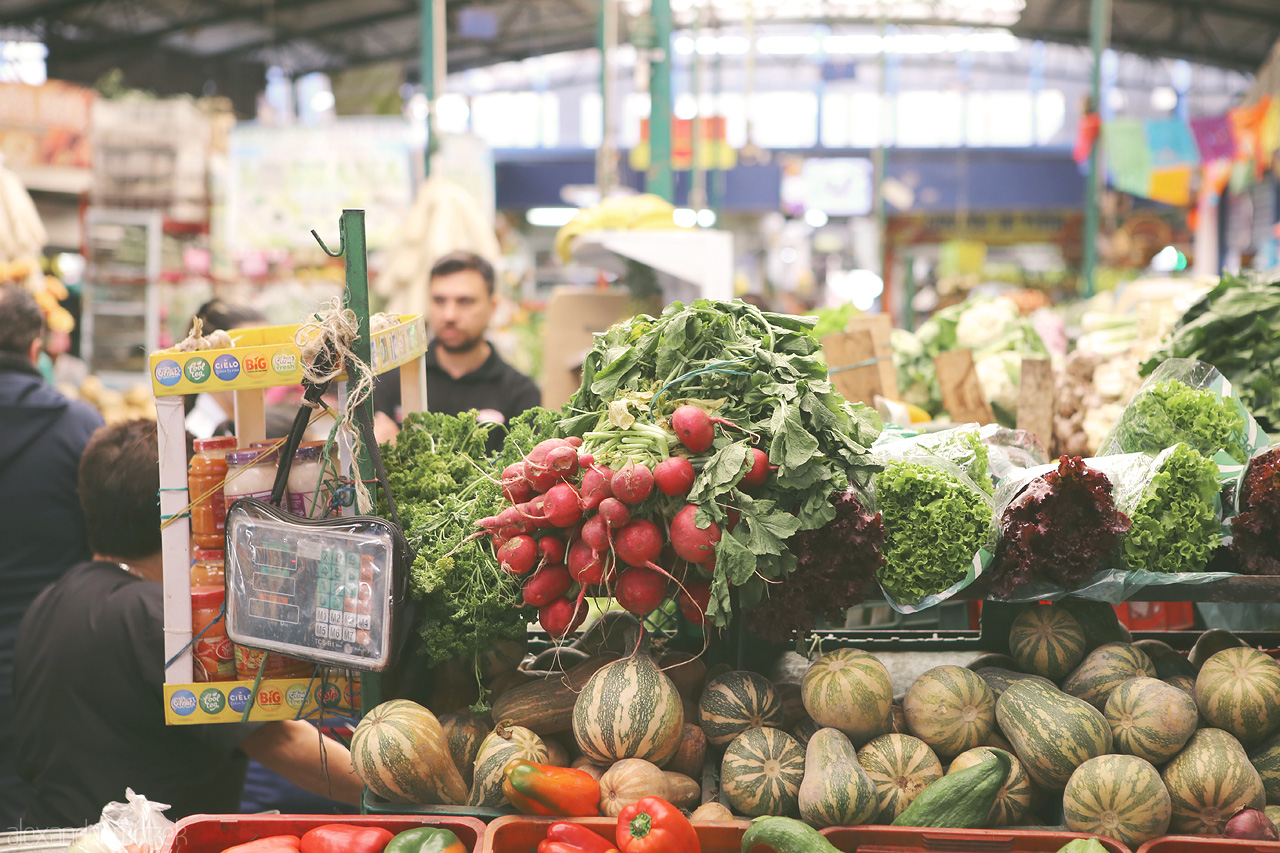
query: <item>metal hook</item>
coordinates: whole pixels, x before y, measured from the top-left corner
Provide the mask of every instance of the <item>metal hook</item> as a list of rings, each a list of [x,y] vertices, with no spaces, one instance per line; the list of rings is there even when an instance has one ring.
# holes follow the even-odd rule
[[[312,229],[311,233],[324,252],[329,256],[335,258],[341,257],[345,248],[345,235],[340,228],[340,244],[337,252],[330,251],[325,243],[316,230]]]

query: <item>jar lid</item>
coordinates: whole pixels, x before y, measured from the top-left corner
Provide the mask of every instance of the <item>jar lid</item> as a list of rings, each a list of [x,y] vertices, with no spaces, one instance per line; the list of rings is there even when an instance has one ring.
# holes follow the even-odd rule
[[[276,446],[277,442],[270,440],[263,440],[249,443],[248,448],[255,449],[272,448]]]
[[[220,562],[224,561],[224,549],[205,549],[195,548],[193,552],[194,559],[198,561],[207,562],[211,561]]]
[[[203,586],[192,588],[191,597],[193,608],[205,609],[220,608],[225,600],[225,588],[216,586]]]
[[[318,446],[300,446],[295,453],[295,460],[300,461],[305,461],[318,460],[321,456],[322,448]]]
[[[221,436],[193,440],[194,451],[199,452],[206,450],[235,450],[237,446],[237,439],[233,436]]]
[[[274,451],[260,448],[256,449],[250,449],[227,453],[226,458],[228,465],[240,466],[260,463],[275,463],[278,454]]]

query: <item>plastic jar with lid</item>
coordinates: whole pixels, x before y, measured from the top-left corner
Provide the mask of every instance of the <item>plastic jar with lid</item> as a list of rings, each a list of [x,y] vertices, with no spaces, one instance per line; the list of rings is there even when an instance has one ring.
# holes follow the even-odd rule
[[[244,497],[255,497],[264,500],[270,499],[277,471],[277,452],[260,449],[249,449],[226,454],[227,476],[224,492],[227,505],[236,499]]]
[[[298,516],[311,518],[318,503],[320,510],[316,515],[323,515],[324,508],[328,505],[329,495],[328,490],[321,488],[324,466],[322,460],[322,447],[306,446],[297,449],[288,479],[288,488],[289,494],[288,505],[291,512]]]
[[[203,587],[210,587],[225,588],[224,550],[193,549],[193,558],[191,568],[191,584],[192,588]]]
[[[194,440],[195,452],[189,464],[188,477],[188,489],[191,505],[191,530],[195,547],[208,549],[224,547],[226,507],[223,484],[227,471],[226,454],[237,447],[236,437],[214,437]]]
[[[200,682],[236,680],[235,649],[225,630],[225,620],[215,621],[222,609],[225,598],[224,587],[205,586],[192,588],[192,637],[200,636],[193,644],[193,668],[195,681]]]
[[[235,668],[238,678],[242,680],[251,680],[256,678],[264,657],[267,662],[262,669],[264,679],[283,678],[308,678],[315,672],[315,663],[297,659],[273,652],[269,653],[262,650],[236,645],[234,649],[235,661]]]

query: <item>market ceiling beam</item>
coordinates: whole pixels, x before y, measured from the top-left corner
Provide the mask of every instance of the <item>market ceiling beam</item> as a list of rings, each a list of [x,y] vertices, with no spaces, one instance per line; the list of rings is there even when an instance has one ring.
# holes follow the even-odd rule
[[[418,16],[417,9],[400,7],[361,17],[355,17],[334,21],[320,26],[294,30],[282,29],[277,38],[260,39],[241,44],[204,56],[215,59],[225,57],[246,55],[258,50],[314,38],[336,32],[351,31],[389,21]],[[332,45],[325,48],[332,49]]]
[[[1121,37],[1118,33],[1113,39],[1112,48],[1153,57],[1179,58],[1251,74],[1256,71],[1260,60],[1243,52],[1218,52],[1199,47],[1191,47],[1162,40],[1146,39],[1131,36]],[[1067,30],[1052,28],[1038,28],[1030,30],[1016,30],[1015,34],[1025,38],[1082,46],[1088,44],[1088,33],[1075,30]]]

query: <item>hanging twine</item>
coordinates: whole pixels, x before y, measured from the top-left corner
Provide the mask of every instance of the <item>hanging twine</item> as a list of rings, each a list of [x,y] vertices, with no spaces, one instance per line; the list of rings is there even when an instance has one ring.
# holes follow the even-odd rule
[[[359,430],[354,420],[355,410],[367,400],[373,389],[374,374],[369,365],[358,359],[352,348],[359,337],[359,323],[355,312],[343,306],[340,298],[336,297],[310,321],[298,327],[294,340],[301,352],[306,380],[317,385],[331,382],[346,368],[350,384],[346,408],[335,428],[348,439],[354,457],[358,457],[362,444]],[[361,513],[368,514],[373,511],[373,501],[368,486],[356,477],[355,484],[357,504]],[[331,360],[326,353],[334,356]]]

